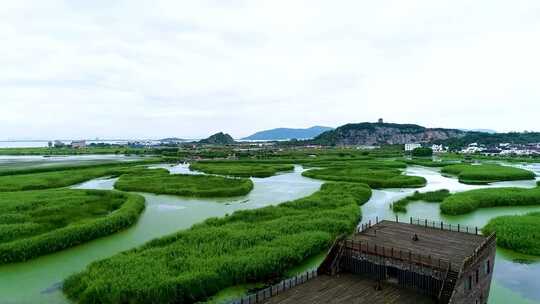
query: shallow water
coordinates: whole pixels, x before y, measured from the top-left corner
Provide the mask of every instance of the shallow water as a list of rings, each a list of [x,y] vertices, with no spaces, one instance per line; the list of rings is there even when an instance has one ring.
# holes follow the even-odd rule
[[[139,156],[130,156],[111,154],[104,154],[102,155],[77,155],[55,156],[49,157],[28,155],[30,156],[18,156],[0,155],[0,170],[4,170],[36,168],[53,167],[71,165],[87,165],[105,163],[112,163],[126,161],[131,161],[142,160],[143,158]]]
[[[195,199],[166,195],[143,194],[146,199],[146,208],[136,225],[124,231],[79,246],[22,263],[0,266],[0,303],[64,303],[68,302],[59,289],[59,283],[71,274],[80,271],[91,262],[140,245],[152,239],[185,229],[210,217],[219,217],[241,209],[253,209],[303,197],[317,191],[322,183],[318,181],[305,178],[301,176],[302,168],[296,167],[294,172],[286,173],[263,179],[253,177],[254,187],[252,192],[245,196],[218,200],[206,199]],[[101,178],[72,187],[75,188],[111,189],[116,179]],[[174,173],[184,173],[188,170],[186,166],[180,165],[169,169]]]
[[[59,283],[70,274],[80,271],[91,262],[137,246],[151,239],[172,233],[214,216],[223,216],[236,210],[257,208],[303,197],[317,190],[323,182],[300,176],[302,169],[297,166],[293,172],[262,179],[254,178],[255,189],[247,196],[224,199],[192,199],[166,195],[145,194],[147,207],[136,225],[125,231],[87,243],[83,245],[23,263],[0,266],[0,303],[64,303],[68,302],[59,290]],[[504,250],[498,248],[490,299],[490,304],[499,304],[511,302],[515,304],[540,303],[540,283],[537,279],[540,275],[540,259]],[[408,174],[424,176],[429,181],[423,189],[396,189],[374,190],[372,198],[362,207],[363,221],[379,219],[395,219],[395,215],[390,208],[391,203],[417,190],[424,191],[447,189],[454,192],[480,188],[513,186],[531,188],[535,186],[535,181],[501,182],[486,186],[468,185],[460,184],[457,179],[441,176],[438,169],[412,166],[407,169]],[[416,202],[408,205],[408,213],[398,215],[401,221],[408,221],[409,216],[434,220],[441,220],[450,223],[481,227],[490,219],[498,215],[520,214],[535,210],[540,210],[540,206],[522,207],[509,207],[481,209],[470,214],[459,216],[445,216],[440,214],[437,203]],[[112,189],[116,179],[100,178],[77,185],[72,188],[105,189]],[[290,274],[302,272],[317,265],[324,256],[324,253],[312,258],[303,265],[290,270]],[[152,168],[166,168],[172,173],[199,174],[188,170],[186,165],[171,166],[167,165],[156,165]],[[540,165],[531,164],[524,167],[540,174]],[[241,293],[246,288],[236,288],[232,294]]]
[[[540,303],[540,281],[536,278],[540,277],[540,258],[520,254],[506,250],[498,249],[494,269],[494,274],[489,303],[494,304],[508,303],[509,298],[513,304]],[[442,189],[447,189],[452,192],[456,192],[482,188],[499,187],[517,187],[532,188],[536,186],[536,181],[522,181],[500,182],[489,185],[467,185],[459,183],[455,178],[445,177],[440,174],[438,169],[412,166],[407,169],[407,174],[423,176],[429,181],[425,187],[418,189],[396,189],[374,190],[372,198],[362,207],[363,218],[362,222],[373,221],[377,219],[395,219],[395,214],[390,208],[390,204],[416,191],[430,191]],[[521,214],[540,210],[540,206],[510,207],[501,207],[480,209],[469,214],[457,216],[449,216],[441,214],[437,203],[415,202],[407,205],[407,213],[398,213],[399,221],[408,222],[410,217],[425,219],[466,226],[481,228],[492,218],[502,215]],[[538,172],[540,166],[529,166],[525,168]]]

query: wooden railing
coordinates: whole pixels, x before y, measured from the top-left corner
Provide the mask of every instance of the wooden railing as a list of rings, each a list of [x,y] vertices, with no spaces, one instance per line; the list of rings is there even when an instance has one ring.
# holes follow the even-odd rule
[[[464,225],[457,224],[445,223],[441,221],[435,221],[424,219],[414,218],[410,217],[409,224],[421,226],[428,228],[432,228],[442,230],[474,234],[478,235],[479,231],[478,227],[471,227]]]
[[[479,230],[478,227],[470,227],[465,225],[457,224],[445,223],[441,221],[436,221],[425,219],[416,218],[410,217],[408,224],[420,226],[427,228],[430,228],[455,232],[460,232],[474,234],[479,234]],[[356,228],[356,232],[359,233],[364,231],[370,228],[374,225],[379,223],[380,220],[377,216],[374,221],[370,220],[361,224]],[[408,223],[406,222],[401,222],[397,215],[394,219],[388,221],[394,221],[397,223]]]
[[[460,280],[462,277],[465,269],[477,262],[480,257],[481,259],[483,252],[484,254],[485,250],[496,243],[496,233],[494,232],[488,236],[474,252],[473,254],[466,258],[465,259],[460,268],[458,272],[458,279],[456,280]],[[450,298],[451,299],[453,295],[453,292]],[[454,292],[455,294],[455,289]]]
[[[326,274],[333,275],[335,271],[334,270],[336,266],[336,259],[338,262],[342,252],[342,242],[346,235],[342,235],[335,239],[333,244],[330,248],[325,258],[318,268],[317,270],[319,275],[322,274]]]
[[[431,257],[431,255],[424,255],[413,252],[409,250],[405,250],[389,247],[382,246],[375,244],[370,244],[368,241],[344,240],[344,248],[353,252],[370,255],[397,260],[412,264],[444,271],[451,268],[451,264],[449,260],[438,258],[436,259]]]
[[[493,233],[488,236],[481,244],[480,246],[476,248],[473,254],[465,259],[463,264],[462,269],[466,268],[473,264],[480,258],[487,248],[488,248],[495,243],[496,243],[496,235],[494,231]]]
[[[304,283],[318,276],[316,268],[301,274],[291,278],[283,280],[278,283],[256,292],[235,300],[227,302],[225,303],[232,304],[254,304],[261,303],[266,300],[270,298],[288,290],[294,287]]]

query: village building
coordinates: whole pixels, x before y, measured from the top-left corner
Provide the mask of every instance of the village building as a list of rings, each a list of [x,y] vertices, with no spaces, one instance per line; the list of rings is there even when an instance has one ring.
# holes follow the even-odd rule
[[[422,147],[422,145],[418,143],[406,143],[404,146],[405,151],[413,151],[414,149]]]
[[[86,148],[86,142],[85,140],[81,140],[79,141],[72,141],[71,143],[71,147],[77,149],[78,149]]]

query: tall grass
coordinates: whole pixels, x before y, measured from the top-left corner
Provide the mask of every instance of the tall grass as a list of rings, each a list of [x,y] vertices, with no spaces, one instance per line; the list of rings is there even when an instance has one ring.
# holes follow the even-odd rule
[[[502,181],[525,180],[535,179],[535,173],[527,170],[518,168],[491,164],[474,165],[466,164],[455,164],[448,166],[442,168],[441,172],[458,176],[460,182],[468,184],[487,184],[493,182]]]
[[[540,212],[535,212],[524,215],[503,216],[492,219],[489,222],[481,231],[485,234],[489,234],[493,232],[497,232],[497,245],[521,253],[540,256]]]
[[[32,173],[16,174],[0,176],[0,192],[15,191],[37,190],[42,189],[58,188],[72,185],[96,178],[106,176],[118,176],[136,169],[133,165],[115,166],[106,165],[108,166],[99,166],[88,168],[73,168],[66,170],[57,170],[45,172]]]
[[[137,161],[101,161],[89,163],[85,162],[66,164],[53,164],[46,166],[34,167],[30,167],[26,166],[20,167],[20,165],[14,168],[10,167],[4,168],[0,168],[0,176],[5,176],[25,174],[41,173],[59,171],[90,169],[108,168],[129,167],[157,163],[161,162],[161,158],[146,158],[148,159]]]
[[[440,206],[441,212],[445,214],[456,215],[469,213],[479,208],[509,206],[540,205],[540,183],[539,186],[532,189],[516,188],[512,187],[504,188],[500,188],[480,189],[467,191],[454,194],[445,199]]]
[[[250,192],[253,188],[253,183],[250,179],[240,178],[230,178],[218,176],[175,174],[170,174],[166,169],[144,169],[122,175],[113,186],[117,189],[125,191],[131,191],[146,192],[158,194],[168,194],[184,196],[201,197],[227,197],[244,195]]]
[[[202,171],[206,173],[240,177],[259,177],[263,178],[272,176],[281,171],[289,171],[294,170],[294,165],[286,164],[268,164],[256,163],[234,162],[198,162],[190,164],[190,170]]]
[[[433,161],[430,159],[422,159],[415,158],[411,159],[407,159],[403,160],[406,164],[411,165],[415,165],[427,167],[443,167],[455,164],[455,162],[443,161]]]
[[[427,192],[422,193],[416,190],[413,195],[408,196],[395,202],[391,205],[394,212],[405,212],[407,211],[406,207],[409,203],[417,201],[434,202],[441,202],[450,195],[449,190],[444,189],[440,190]]]
[[[24,261],[43,255],[81,244],[90,240],[111,234],[128,227],[135,223],[144,208],[144,197],[134,194],[130,194],[112,191],[55,189],[49,190],[0,193],[0,264]]]
[[[404,175],[400,170],[394,169],[375,169],[352,167],[331,167],[333,168],[313,169],[303,172],[303,176],[330,181],[354,182],[367,184],[373,188],[413,188],[426,186],[425,185],[427,181],[423,177]]]
[[[299,162],[305,167],[339,168],[348,167],[360,168],[377,169],[403,169],[407,167],[405,163],[401,161],[387,160],[379,160],[367,158],[344,159],[314,160],[309,159]]]
[[[366,202],[371,195],[371,190],[364,184],[326,183],[315,194],[298,200],[254,210],[238,211],[229,216],[209,219],[187,230],[149,242],[143,246],[91,264],[82,272],[71,276],[64,282],[63,289],[69,298],[81,303],[192,303],[203,300],[229,286],[279,277],[290,267],[327,248],[338,235],[351,232],[359,221],[360,211],[358,205]]]

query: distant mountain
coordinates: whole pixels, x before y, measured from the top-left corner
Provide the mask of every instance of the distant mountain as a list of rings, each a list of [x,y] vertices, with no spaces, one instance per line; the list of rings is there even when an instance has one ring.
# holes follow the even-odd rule
[[[159,139],[158,141],[162,143],[180,143],[185,141],[185,139],[183,139],[175,137],[173,137],[169,138]]]
[[[228,134],[221,132],[219,132],[205,139],[199,141],[199,143],[203,144],[224,145],[229,145],[234,144],[236,143],[234,139]]]
[[[497,131],[490,129],[460,129],[460,130],[468,132],[475,132],[486,133],[493,134],[497,133]]]
[[[303,129],[301,128],[279,128],[261,131],[249,136],[241,139],[246,140],[276,140],[299,139],[309,139],[313,138],[326,131],[332,130],[334,129],[330,127],[320,126],[314,126],[312,127]]]
[[[451,138],[457,138],[465,136],[466,132],[457,129],[429,128],[413,124],[377,123],[363,122],[365,123],[348,124],[323,133],[313,139],[313,143],[324,145],[368,145],[391,144],[401,144],[410,143],[431,142],[437,140],[443,140]]]

